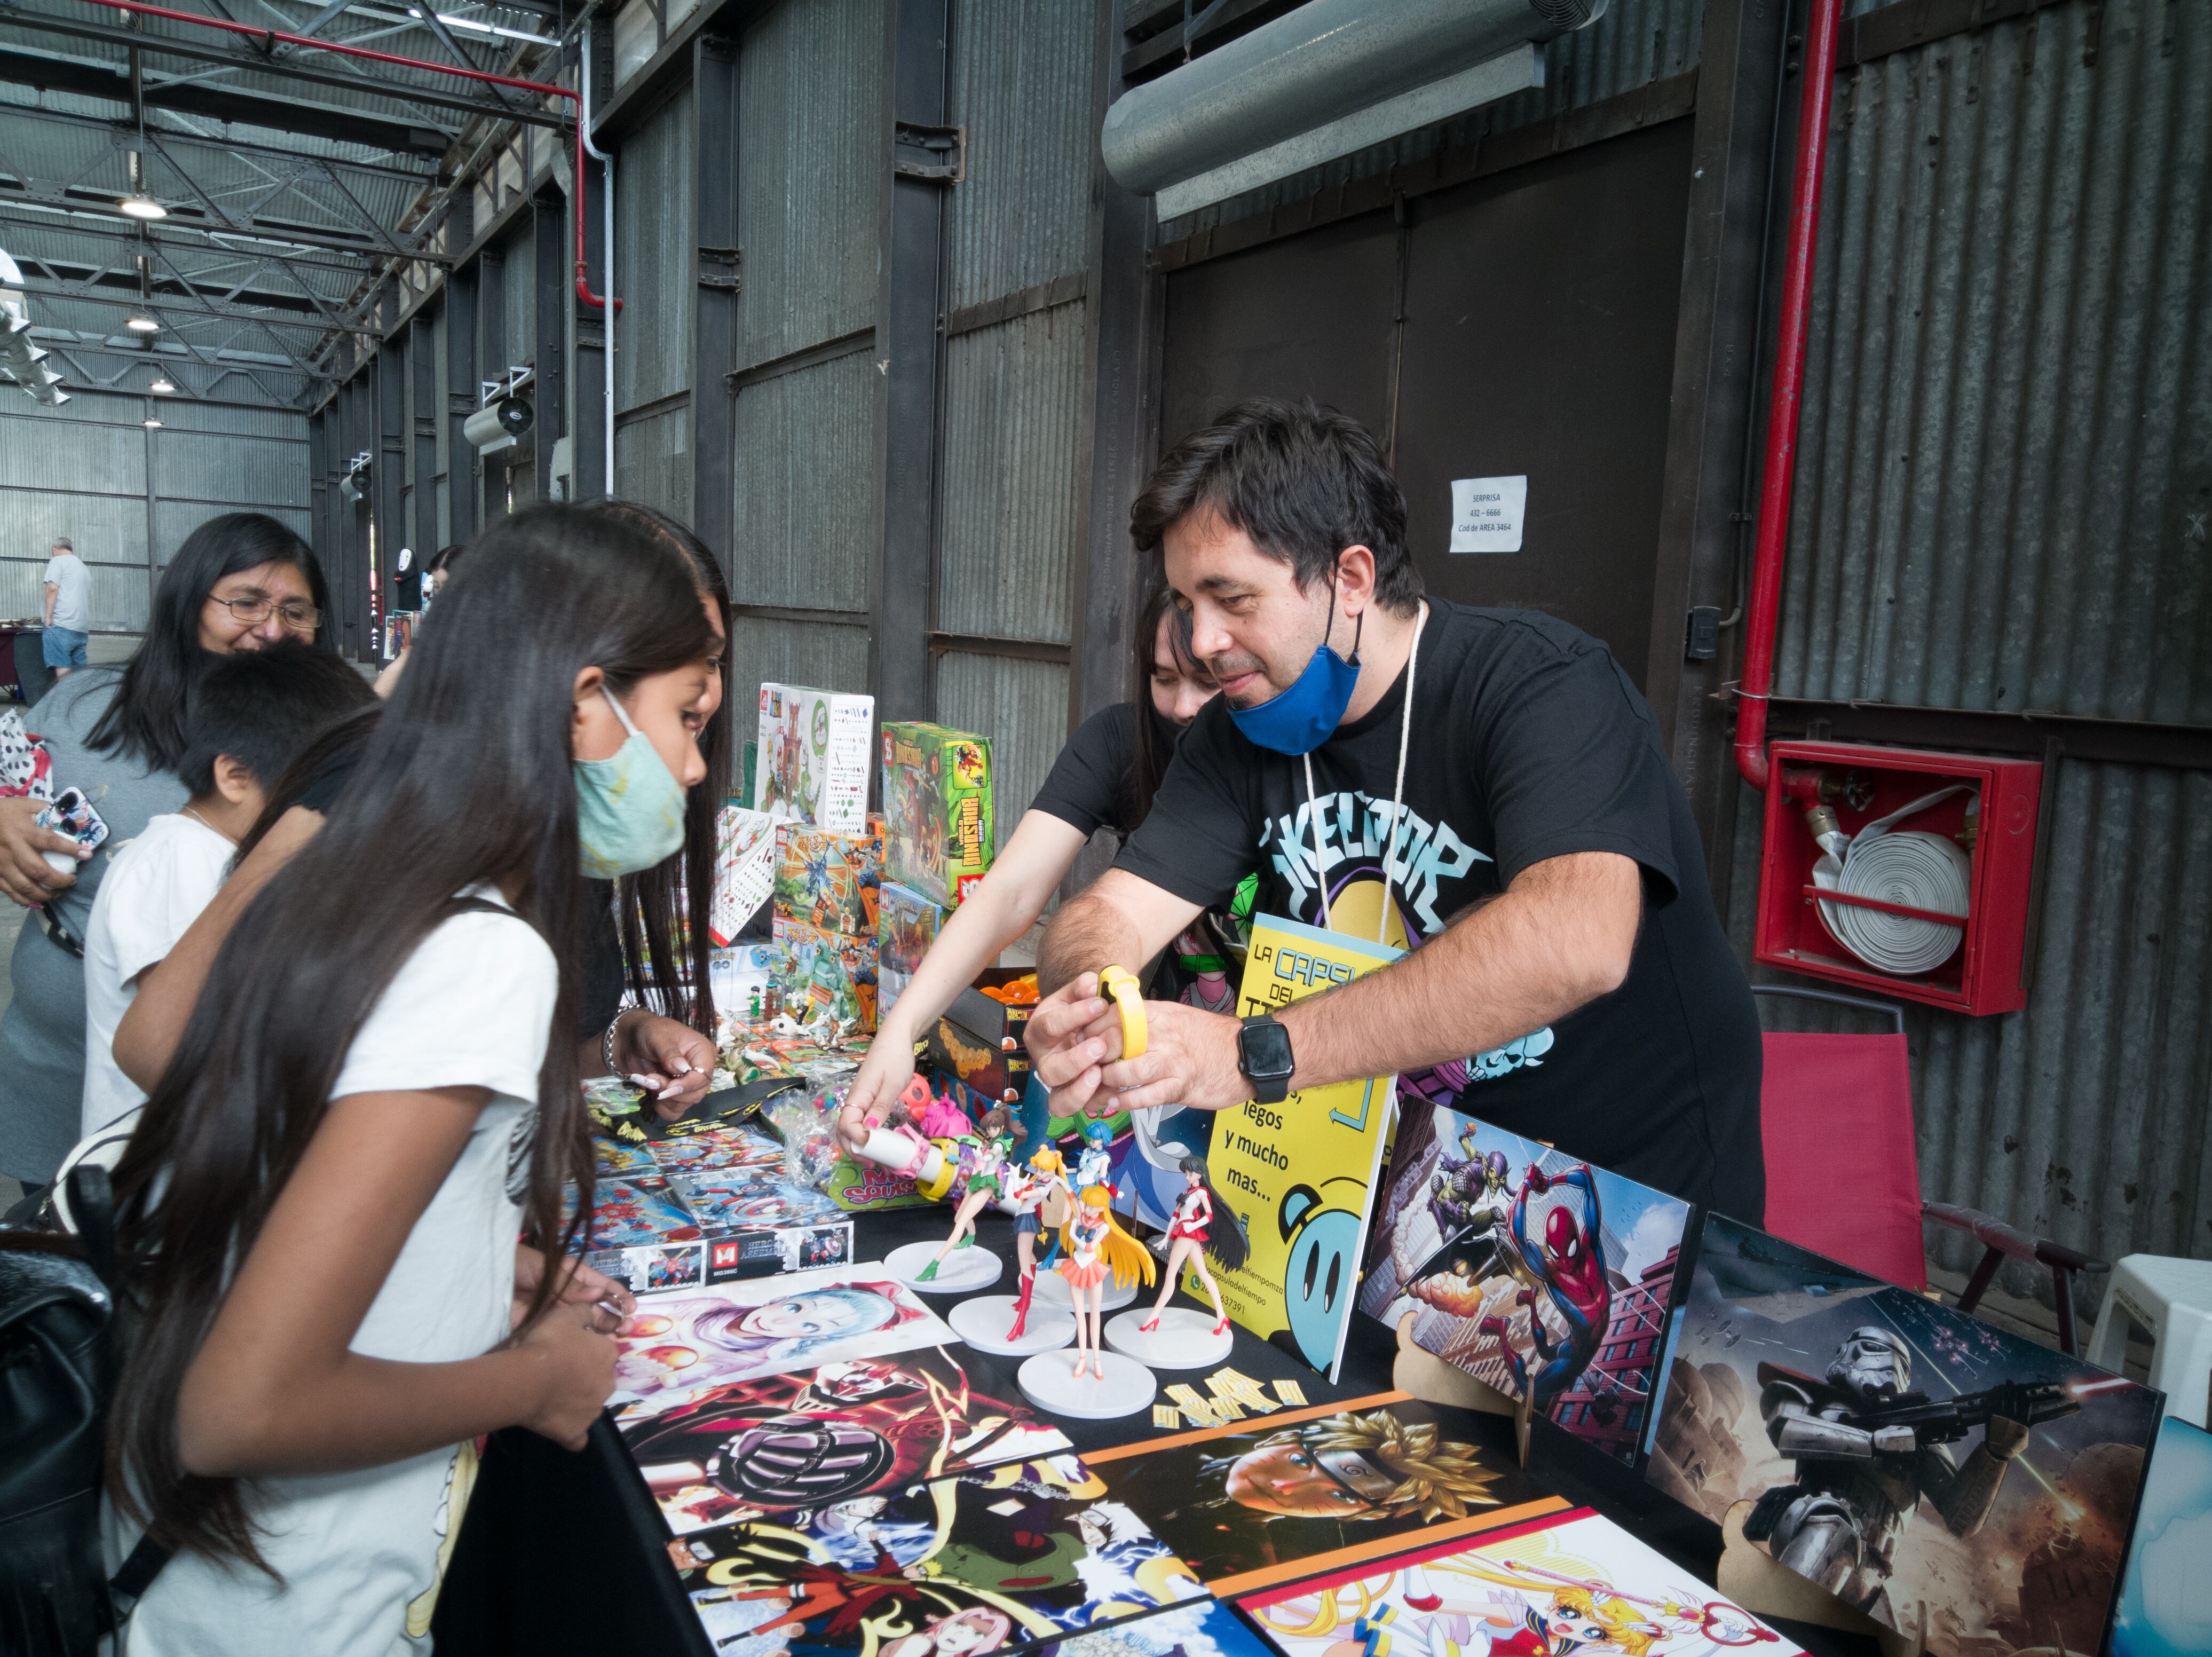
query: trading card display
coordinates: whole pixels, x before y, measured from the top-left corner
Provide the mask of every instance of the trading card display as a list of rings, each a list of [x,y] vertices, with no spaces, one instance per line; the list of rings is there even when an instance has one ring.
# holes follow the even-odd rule
[[[1392,1393],[1335,1405],[1281,1411],[1234,1427],[1154,1439],[1090,1455],[1091,1464],[1111,1496],[1145,1515],[1154,1528],[1217,1593],[1235,1593],[1306,1575],[1412,1545],[1415,1539],[1468,1534],[1567,1504],[1541,1496],[1509,1455],[1482,1447],[1451,1422],[1453,1414]]]
[[[1687,1204],[1441,1106],[1407,1109],[1401,1122],[1385,1202],[1371,1241],[1359,1308],[1394,1328],[1410,1313],[1414,1343],[1516,1399],[1533,1394],[1534,1411],[1623,1462],[1632,1466],[1645,1431],[1670,1295],[1690,1211]]]
[[[1113,1499],[1081,1460],[1065,1455],[999,1465],[874,1496],[840,1501],[781,1523],[737,1524],[695,1532],[670,1544],[670,1556],[717,1651],[738,1657],[850,1652],[867,1657],[958,1657],[1048,1642],[1206,1596],[1203,1586],[1133,1511]]]
[[[1271,1657],[1267,1646],[1223,1602],[1210,1598],[1190,1601],[1152,1615],[1048,1642],[1036,1648],[1036,1657]]]
[[[993,1463],[1048,1455],[1070,1448],[1064,1435],[1026,1409],[974,1391],[964,1371],[945,1350],[939,1349],[849,1361],[697,1391],[679,1406],[629,1421],[623,1431],[672,1532],[679,1535],[719,1524],[769,1517],[785,1524],[829,1506]]]
[[[864,1265],[727,1284],[699,1293],[645,1296],[618,1336],[614,1404],[625,1406],[676,1389],[685,1392],[845,1360],[878,1357],[950,1343],[953,1333],[920,1299],[876,1266]],[[653,1405],[655,1413],[684,1401],[670,1397]]]
[[[1607,1520],[1583,1508],[1487,1533],[1473,1543],[1432,1546],[1294,1586],[1265,1590],[1240,1602],[1284,1657],[1560,1657],[1568,1653],[1644,1657],[1717,1657],[1723,1651],[1750,1650],[1766,1657],[1798,1657],[1800,1649]]]
[[[2185,1657],[2212,1651],[2212,1434],[2170,1415],[2161,1421],[2144,1487],[2112,1639],[2109,1657]]]
[[[1719,1520],[1738,1502],[1750,1502],[1745,1536],[1788,1567],[1899,1631],[1926,1633],[1934,1648],[2002,1657],[2052,1648],[2094,1653],[2104,1642],[2160,1395],[1751,1229],[1709,1216],[1686,1301],[1672,1332],[1648,1478],[1658,1489]]]

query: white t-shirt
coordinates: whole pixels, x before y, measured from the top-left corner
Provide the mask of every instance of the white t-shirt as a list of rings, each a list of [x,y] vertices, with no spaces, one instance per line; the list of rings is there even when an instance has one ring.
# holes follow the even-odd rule
[[[446,1363],[481,1356],[507,1338],[521,1193],[535,1126],[535,1100],[557,991],[557,966],[541,936],[516,917],[471,912],[447,920],[416,949],[377,1003],[349,1052],[331,1095],[477,1085],[492,1093],[460,1155],[411,1232],[349,1348],[363,1355],[398,1362]],[[284,1580],[279,1588],[258,1573],[185,1552],[167,1562],[126,1625],[124,1657],[422,1657],[436,1595],[476,1476],[474,1448],[465,1443],[364,1472],[264,1480],[253,1506],[264,1556]],[[118,1566],[136,1538],[111,1528],[111,1558]]]
[[[58,588],[51,626],[82,632],[89,630],[89,573],[87,565],[73,552],[63,552],[50,556],[42,580]]]
[[[228,873],[235,847],[232,841],[194,817],[179,813],[154,816],[141,834],[110,853],[110,866],[95,897],[84,942],[86,1062],[79,1132],[88,1137],[131,1111],[147,1096],[115,1063],[112,1049],[116,1029],[137,993],[140,974],[167,957],[184,932],[216,895]]]

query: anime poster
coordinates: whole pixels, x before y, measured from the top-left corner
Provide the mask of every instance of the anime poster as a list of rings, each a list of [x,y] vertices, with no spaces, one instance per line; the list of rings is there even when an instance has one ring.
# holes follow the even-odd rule
[[[1358,1308],[1394,1328],[1410,1313],[1414,1343],[1516,1399],[1531,1395],[1534,1411],[1631,1466],[1643,1438],[1689,1205],[1442,1106],[1409,1108],[1401,1122],[1387,1196],[1370,1241]]]
[[[631,1420],[623,1432],[672,1532],[679,1535],[719,1524],[765,1518],[796,1524],[815,1510],[987,1464],[1048,1455],[1071,1448],[1064,1435],[1025,1408],[975,1392],[959,1365],[944,1349],[838,1362],[806,1370],[699,1390],[680,1406]]]
[[[1270,1657],[1267,1645],[1224,1603],[1210,1598],[1182,1603],[1170,1610],[1047,1643],[1036,1648],[1036,1657]]]
[[[1739,1649],[1767,1657],[1802,1657],[1796,1647],[1611,1522],[1586,1508],[1491,1532],[1473,1543],[1445,1543],[1306,1582],[1261,1592],[1240,1602],[1284,1657],[1562,1657],[1568,1653],[1643,1657],[1712,1657]]]
[[[1232,1594],[1389,1553],[1414,1539],[1466,1535],[1567,1505],[1540,1495],[1509,1453],[1486,1448],[1455,1424],[1468,1418],[1393,1392],[1339,1404],[1273,1412],[1241,1425],[1147,1440],[1087,1456],[1111,1498],[1146,1514],[1155,1530],[1218,1593]]]
[[[630,1406],[651,1399],[653,1413],[679,1405],[703,1387],[751,1380],[837,1361],[879,1357],[954,1342],[957,1337],[912,1293],[872,1265],[858,1265],[722,1284],[699,1293],[645,1296],[618,1335],[614,1405]],[[659,1396],[679,1390],[684,1399]],[[642,1411],[624,1408],[625,1417]]]
[[[2179,1657],[2212,1651],[2212,1434],[2170,1415],[2160,1423],[2144,1488],[2112,1637],[2109,1657]]]
[[[1251,1102],[1218,1113],[1208,1155],[1212,1183],[1243,1225],[1251,1252],[1243,1268],[1218,1274],[1222,1302],[1234,1320],[1334,1380],[1340,1365],[1380,1161],[1395,1098],[1395,1078],[1382,1077],[1303,1090],[1273,1106]],[[1255,920],[1239,999],[1241,1016],[1271,1011],[1398,959],[1401,950],[1270,916]],[[1185,1292],[1199,1293],[1194,1272],[1186,1272]]]
[[[1708,1216],[1686,1304],[1672,1331],[1647,1477],[1659,1490],[1719,1520],[1738,1502],[1747,1504],[1745,1536],[1788,1567],[1935,1651],[1996,1657],[2042,1651],[2096,1652],[2103,1645],[2160,1395],[1726,1218]]]
[[[1204,1597],[1206,1590],[1133,1510],[1115,1501],[1080,1460],[1068,1454],[994,1466],[876,1495],[839,1501],[787,1519],[707,1528],[670,1543],[670,1556],[716,1651],[738,1657],[852,1653],[869,1657],[957,1657],[1036,1644]]]

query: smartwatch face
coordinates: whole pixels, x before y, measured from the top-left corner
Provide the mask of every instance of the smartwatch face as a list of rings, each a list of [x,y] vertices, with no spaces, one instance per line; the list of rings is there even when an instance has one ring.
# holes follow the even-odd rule
[[[1291,1045],[1286,1030],[1272,1020],[1244,1025],[1240,1035],[1240,1049],[1246,1073],[1255,1080],[1288,1077],[1293,1069]]]

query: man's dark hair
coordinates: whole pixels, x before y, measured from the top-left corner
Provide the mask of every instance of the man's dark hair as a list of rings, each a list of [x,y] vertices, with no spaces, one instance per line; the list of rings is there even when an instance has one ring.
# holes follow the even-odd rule
[[[1364,544],[1376,556],[1377,601],[1395,614],[1413,614],[1423,594],[1422,581],[1406,545],[1406,500],[1372,434],[1351,416],[1310,402],[1255,397],[1230,410],[1215,423],[1186,436],[1163,458],[1130,511],[1132,536],[1139,550],[1158,552],[1168,528],[1196,513],[1211,511],[1269,555],[1291,564],[1301,590],[1328,578],[1343,549]]]
[[[245,768],[264,789],[275,783],[311,738],[331,722],[375,701],[374,691],[358,671],[336,652],[288,640],[221,658],[210,665],[198,688],[185,720],[185,750],[178,774],[193,797],[213,792],[216,761],[225,755]]]

